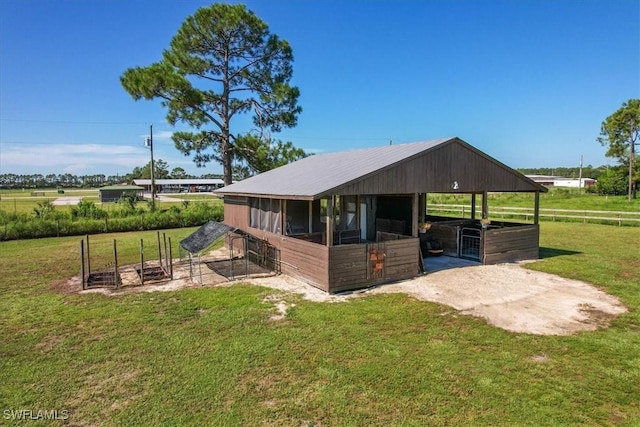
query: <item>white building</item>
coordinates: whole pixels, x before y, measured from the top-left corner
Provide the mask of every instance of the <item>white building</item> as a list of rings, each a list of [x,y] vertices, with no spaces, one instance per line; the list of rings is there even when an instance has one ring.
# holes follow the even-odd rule
[[[534,175],[525,175],[531,179],[538,184],[550,187],[557,187],[580,188],[584,188],[592,186],[596,184],[597,180],[590,178],[568,178],[556,176]]]

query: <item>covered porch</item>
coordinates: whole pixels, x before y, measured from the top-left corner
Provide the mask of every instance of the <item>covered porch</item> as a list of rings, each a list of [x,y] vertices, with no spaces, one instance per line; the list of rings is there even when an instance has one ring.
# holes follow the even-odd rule
[[[328,292],[336,292],[414,277],[424,271],[424,251],[421,247],[426,239],[436,240],[441,244],[444,255],[486,263],[513,261],[538,257],[538,225],[539,193],[546,189],[457,138],[444,139],[308,157],[219,190],[225,201],[225,223],[266,240],[280,251],[282,272],[301,278]],[[535,217],[532,224],[490,221],[489,192],[534,192]],[[441,217],[430,213],[427,198],[429,193],[467,195],[472,199],[472,218]]]

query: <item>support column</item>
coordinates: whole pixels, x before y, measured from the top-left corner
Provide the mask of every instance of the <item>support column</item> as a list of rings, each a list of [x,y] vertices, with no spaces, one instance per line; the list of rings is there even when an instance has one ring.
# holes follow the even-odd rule
[[[482,219],[488,218],[489,217],[488,206],[488,194],[485,190],[485,192],[483,192],[482,203]]]
[[[535,194],[534,215],[534,224],[539,224],[539,208],[540,196],[540,192],[536,190]]]
[[[419,197],[418,193],[414,193],[413,196],[412,205],[412,237],[418,237],[418,233],[419,211]]]
[[[283,235],[288,235],[289,231],[289,223],[287,215],[287,199],[281,199],[281,213],[280,224],[281,230],[280,234]]]
[[[420,193],[419,196],[418,205],[419,203],[419,210],[418,214],[419,218],[419,222],[425,222],[426,218],[426,193]]]
[[[311,200],[309,200],[308,205],[308,233],[312,233],[313,231],[313,201]]]
[[[472,193],[471,202],[471,219],[475,219],[476,207],[476,193]]]
[[[333,246],[333,205],[334,197],[330,196],[327,201],[326,224],[326,242],[329,247]]]

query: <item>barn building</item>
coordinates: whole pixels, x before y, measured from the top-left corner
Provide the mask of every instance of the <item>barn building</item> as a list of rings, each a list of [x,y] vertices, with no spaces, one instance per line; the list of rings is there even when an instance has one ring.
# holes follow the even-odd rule
[[[301,279],[327,292],[332,293],[415,277],[421,273],[422,261],[421,240],[432,238],[439,242],[445,255],[471,258],[486,264],[538,258],[539,244],[539,193],[548,190],[456,137],[414,143],[394,145],[311,156],[220,189],[214,193],[224,196],[224,221],[228,226],[268,242],[278,253],[282,272]],[[533,224],[489,221],[488,192],[534,192],[535,214]],[[472,217],[467,219],[429,216],[426,193],[450,193],[471,195]],[[482,208],[481,218],[474,217],[478,195]]]
[[[160,193],[207,192],[213,191],[225,185],[222,179],[187,178],[189,179],[155,179],[154,182],[156,191]],[[146,192],[151,192],[151,179],[134,179],[132,184],[144,187]]]
[[[144,188],[139,186],[131,185],[113,185],[111,186],[106,186],[99,188],[99,198],[101,203],[118,202],[123,196],[128,195],[132,195],[138,197],[141,201],[143,197]]]

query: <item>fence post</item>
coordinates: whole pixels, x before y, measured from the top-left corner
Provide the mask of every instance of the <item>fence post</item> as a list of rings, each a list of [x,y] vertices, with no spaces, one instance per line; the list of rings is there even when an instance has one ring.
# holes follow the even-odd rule
[[[120,288],[120,283],[118,271],[118,265],[117,250],[116,239],[114,239],[113,242],[114,265],[115,266],[114,271],[114,277],[116,285],[116,289],[119,290]]]
[[[173,280],[173,267],[172,248],[171,237],[169,237],[169,257],[170,275],[170,279]]]
[[[90,276],[91,273],[90,262],[90,258],[89,239],[89,235],[86,235],[86,245],[87,251],[86,249],[87,257],[87,272]]]
[[[86,288],[85,274],[84,267],[84,240],[80,240],[80,254],[81,260],[80,273],[81,277],[82,289],[85,290]]]
[[[143,243],[143,239],[140,239],[140,272],[141,284],[144,285],[144,254]]]

